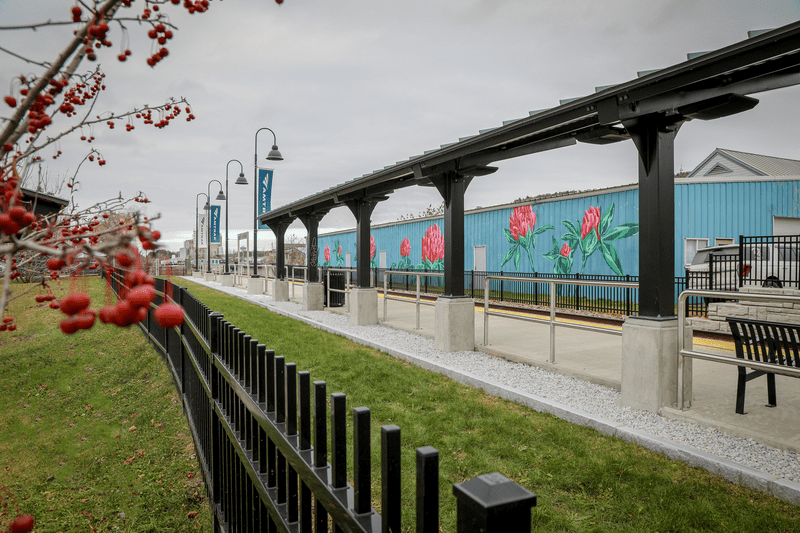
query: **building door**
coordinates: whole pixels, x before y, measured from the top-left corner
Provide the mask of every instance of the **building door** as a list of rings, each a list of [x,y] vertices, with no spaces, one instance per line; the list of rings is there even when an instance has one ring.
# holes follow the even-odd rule
[[[486,248],[485,244],[480,246],[474,246],[474,263],[473,270],[480,271],[486,271]]]
[[[386,251],[380,251],[379,254],[379,268],[384,269],[386,269]]]
[[[346,258],[345,264],[346,268],[351,268],[351,254],[352,253],[348,252],[346,254],[345,260]]]
[[[783,217],[773,216],[773,235],[800,235],[800,218]]]

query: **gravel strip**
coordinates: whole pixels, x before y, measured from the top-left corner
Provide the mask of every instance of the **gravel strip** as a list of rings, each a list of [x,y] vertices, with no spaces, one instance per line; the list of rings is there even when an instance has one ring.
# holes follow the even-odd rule
[[[325,311],[303,311],[300,304],[289,302],[274,302],[268,295],[247,295],[246,289],[223,287],[218,283],[189,278],[193,281],[282,312],[303,317],[346,335],[358,337],[367,341],[371,345],[410,354],[419,359],[445,366],[494,384],[566,406],[578,411],[670,441],[691,447],[716,457],[796,483],[800,482],[800,458],[797,453],[781,450],[756,443],[752,440],[731,436],[718,430],[665,418],[654,413],[619,406],[620,395],[619,391],[534,367],[497,358],[478,352],[445,352],[435,349],[432,339],[381,326],[352,326],[347,316]]]

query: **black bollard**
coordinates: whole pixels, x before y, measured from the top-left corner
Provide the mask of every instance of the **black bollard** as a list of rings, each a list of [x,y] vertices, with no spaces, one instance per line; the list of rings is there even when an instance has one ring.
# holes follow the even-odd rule
[[[453,486],[453,493],[457,500],[457,533],[530,533],[531,508],[536,506],[537,496],[528,490],[498,473],[491,473],[478,476]]]

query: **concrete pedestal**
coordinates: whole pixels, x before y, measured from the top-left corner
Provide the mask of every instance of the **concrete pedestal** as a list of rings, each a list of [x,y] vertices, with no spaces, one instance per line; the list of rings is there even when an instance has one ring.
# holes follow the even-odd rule
[[[215,281],[215,274],[212,272],[204,272],[203,275],[203,279],[206,281]]]
[[[233,281],[234,277],[233,274],[227,273],[229,274],[223,274],[219,277],[221,277],[221,283],[223,287],[232,287],[233,285]]]
[[[203,273],[199,271],[193,271],[192,273],[192,277],[199,278],[201,278],[203,275]]]
[[[275,279],[273,282],[273,300],[276,302],[284,302],[289,301],[289,285],[288,281],[284,280]]]
[[[376,325],[378,322],[378,293],[376,288],[354,288],[349,293],[350,297],[349,302],[351,325]]]
[[[306,311],[320,311],[324,309],[324,288],[321,282],[310,283],[310,282],[305,284],[303,292],[303,309]]]
[[[475,347],[475,314],[474,299],[466,297],[439,297],[435,303],[435,348],[446,352],[467,351],[473,351]]]
[[[637,317],[632,317],[627,319],[623,325],[621,383],[621,406],[658,413],[662,407],[671,407],[676,405],[678,368],[677,359],[677,337],[678,319],[649,319]],[[688,406],[692,395],[692,359],[686,359],[684,366],[684,395]],[[691,328],[687,328],[687,344],[691,345]]]
[[[248,277],[247,280],[247,290],[249,295],[264,294],[264,284],[265,278],[257,277]]]

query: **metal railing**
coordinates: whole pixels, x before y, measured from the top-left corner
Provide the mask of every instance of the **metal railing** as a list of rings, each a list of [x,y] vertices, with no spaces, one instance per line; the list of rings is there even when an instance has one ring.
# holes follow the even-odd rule
[[[383,311],[383,320],[388,321],[388,300],[408,302],[406,298],[392,297],[388,295],[388,287],[392,275],[397,274],[416,277],[416,292],[415,307],[416,321],[415,329],[420,330],[420,311],[422,305],[431,306],[435,306],[434,302],[421,301],[421,285],[420,281],[422,277],[444,277],[444,273],[432,272],[419,272],[415,273],[406,271],[396,271],[388,270],[383,272],[383,296],[384,300]]]
[[[328,303],[328,307],[332,307],[332,297],[331,293],[344,294],[344,299],[351,291],[352,286],[351,279],[351,274],[356,272],[356,268],[340,268],[328,267],[323,269],[326,282],[325,286],[326,288],[326,300]],[[345,278],[344,281],[344,289],[332,288],[331,279],[331,273],[341,272]]]
[[[170,369],[185,412],[213,512],[215,533],[275,531],[290,532],[329,531],[329,519],[335,531],[370,533],[401,531],[401,429],[395,425],[381,426],[381,480],[375,484],[380,487],[381,515],[372,506],[370,409],[358,406],[347,413],[345,393],[327,394],[325,381],[311,381],[309,372],[298,369],[197,300],[186,288],[173,285],[170,280],[156,279],[157,296],[140,328]],[[452,487],[457,501],[457,533],[497,530],[485,527],[490,522],[517,532],[530,531],[531,507],[536,505],[536,495],[498,473],[481,475]],[[431,447],[416,448],[416,531],[439,532],[439,452]],[[167,298],[184,307],[185,321],[180,327],[163,329],[153,317],[153,310]],[[111,274],[110,285],[118,294],[123,282],[122,271]],[[353,486],[348,481],[348,449],[353,451]],[[347,424],[354,428],[348,444]]]
[[[526,280],[532,283],[541,283],[546,280],[550,285],[550,319],[542,319],[489,311],[489,302],[490,284],[492,280],[502,280],[509,279],[508,277],[488,275],[484,282],[484,346],[489,346],[489,316],[495,316],[550,325],[550,345],[549,362],[555,365],[555,330],[556,326],[621,336],[621,330],[600,327],[582,324],[576,324],[565,322],[557,322],[555,317],[556,309],[556,297],[551,297],[557,295],[557,285],[583,286],[588,285],[603,287],[615,287],[633,289],[638,289],[638,283],[589,281],[558,279],[553,278],[549,279],[543,278]],[[518,278],[509,278],[518,281],[522,281]]]
[[[684,365],[686,357],[761,370],[774,373],[800,377],[800,368],[796,368],[731,357],[685,349],[686,335],[684,323],[684,327],[678,327],[678,351],[677,364],[678,368],[677,387],[677,404],[679,409],[683,410],[685,401],[684,394]],[[714,298],[726,300],[735,299],[741,299],[761,301],[771,301],[800,304],[800,296],[752,293],[743,294],[731,291],[687,290],[680,294],[678,301],[678,317],[685,317],[685,310],[686,300],[691,297],[697,297]]]

